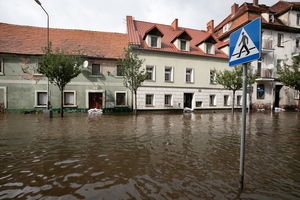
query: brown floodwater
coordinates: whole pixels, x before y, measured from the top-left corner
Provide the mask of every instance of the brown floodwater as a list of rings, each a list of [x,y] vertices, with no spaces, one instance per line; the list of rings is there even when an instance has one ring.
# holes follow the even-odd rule
[[[119,115],[103,115],[96,117],[90,117],[85,113],[66,114],[64,119],[57,117],[49,120],[40,114],[36,115],[6,114],[0,116],[0,199],[106,199],[110,200],[121,199],[181,199],[226,200],[230,199],[269,200],[293,200],[300,199],[300,112],[264,113],[254,113],[247,117],[248,125],[246,139],[245,190],[240,194],[238,190],[239,179],[240,112],[233,116],[229,113],[203,113],[171,114],[155,113],[144,113],[134,116],[125,114]]]

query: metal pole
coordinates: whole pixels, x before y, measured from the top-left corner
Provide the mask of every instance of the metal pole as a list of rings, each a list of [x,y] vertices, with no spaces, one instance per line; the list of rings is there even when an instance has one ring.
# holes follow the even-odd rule
[[[243,86],[242,105],[242,121],[241,128],[240,147],[240,172],[239,170],[240,176],[240,190],[243,190],[244,186],[244,170],[245,152],[245,141],[246,123],[246,116],[247,92],[247,63],[244,63],[243,66]]]

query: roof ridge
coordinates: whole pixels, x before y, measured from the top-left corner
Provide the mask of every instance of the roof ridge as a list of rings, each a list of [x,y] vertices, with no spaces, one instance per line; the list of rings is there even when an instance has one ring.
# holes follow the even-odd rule
[[[48,29],[53,30],[59,30],[72,31],[76,31],[91,32],[102,33],[117,34],[128,35],[125,33],[114,32],[102,31],[89,30],[79,29],[75,29],[59,28],[51,28],[51,27]],[[4,24],[12,26],[25,27],[27,27],[39,29],[47,29],[47,27],[42,27],[38,26],[28,25],[12,24],[3,22],[0,22],[0,24]]]

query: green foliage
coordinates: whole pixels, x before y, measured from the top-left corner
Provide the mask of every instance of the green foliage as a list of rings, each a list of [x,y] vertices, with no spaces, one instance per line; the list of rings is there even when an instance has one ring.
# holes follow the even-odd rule
[[[293,57],[293,63],[294,64],[290,65],[285,64],[283,68],[278,72],[279,78],[278,76],[278,80],[287,86],[295,89],[296,90],[300,91],[300,54],[298,55]]]
[[[48,77],[50,82],[53,83],[58,86],[60,90],[63,90],[67,83],[69,83],[72,79],[76,77],[81,73],[81,69],[82,61],[81,57],[76,55],[69,55],[62,50],[58,49],[54,51],[53,51],[50,46],[50,49],[45,48],[45,53],[42,58],[42,62],[40,70],[41,73]]]
[[[145,72],[145,70],[141,69],[142,65],[144,61],[143,60],[138,58],[138,56],[133,50],[131,46],[128,47],[128,48],[124,50],[125,52],[125,57],[122,59],[120,59],[118,64],[122,67],[121,68],[123,75],[123,80],[124,86],[131,90],[132,92],[136,92],[139,87],[141,86],[145,79],[146,79],[147,75]]]
[[[216,83],[221,85],[226,89],[234,91],[241,89],[243,84],[242,76],[243,74],[243,70],[242,66],[237,66],[239,67],[234,67],[234,70],[228,70],[220,71],[216,71]],[[249,65],[248,66],[248,84],[250,85],[254,83],[255,81],[256,76],[252,74]]]

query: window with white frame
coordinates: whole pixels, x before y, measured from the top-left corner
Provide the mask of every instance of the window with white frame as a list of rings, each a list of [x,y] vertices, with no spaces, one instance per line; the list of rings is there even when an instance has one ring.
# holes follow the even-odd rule
[[[189,83],[193,83],[194,82],[193,77],[193,69],[189,68],[187,68],[186,71],[186,82]]]
[[[169,82],[173,81],[173,68],[171,67],[165,67],[165,81]]]
[[[146,66],[146,71],[147,75],[146,80],[149,80],[154,81],[155,79],[155,73],[154,68],[155,70],[154,66]]]
[[[146,94],[146,103],[145,101],[146,106],[153,106],[154,104],[153,99],[154,101],[154,95],[152,94]]]
[[[185,40],[180,40],[180,50],[186,51],[187,49],[187,41]]]
[[[240,106],[241,105],[241,101],[242,97],[241,95],[237,95],[237,105]]]
[[[150,43],[151,47],[158,47],[158,37],[156,36],[150,36]]]
[[[170,94],[165,94],[164,101],[164,105],[167,106],[172,106],[172,95]]]
[[[64,106],[75,106],[76,104],[76,92],[74,91],[64,91],[64,98],[63,100]]]
[[[36,102],[35,105],[37,107],[46,107],[47,105],[48,98],[47,91],[36,91],[35,96],[36,97],[35,102]]]
[[[0,75],[4,75],[4,62],[2,58],[0,58]]]
[[[284,35],[282,33],[278,33],[278,37],[277,40],[278,38],[277,46],[279,47],[283,47],[283,41],[284,43],[283,39],[284,41]]]
[[[216,74],[215,70],[210,70],[210,84],[216,84]]]
[[[100,65],[101,64],[92,64],[92,75],[95,75],[96,76],[101,74]]]
[[[125,106],[127,105],[126,96],[126,92],[116,92],[115,95],[115,105],[118,106]]]
[[[229,95],[224,95],[224,106],[229,106]]]
[[[214,44],[210,43],[206,43],[206,53],[209,54],[215,54],[215,49]]]
[[[216,101],[215,103],[216,97],[215,95],[209,95],[209,105],[212,106],[216,106]]]

